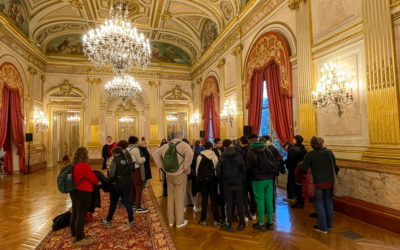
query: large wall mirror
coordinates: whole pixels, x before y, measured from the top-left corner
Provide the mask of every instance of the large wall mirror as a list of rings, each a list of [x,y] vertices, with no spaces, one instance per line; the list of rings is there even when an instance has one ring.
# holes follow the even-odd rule
[[[139,137],[139,113],[136,108],[136,105],[129,100],[126,101],[117,106],[117,110],[115,111],[116,127],[116,135],[117,141],[122,140],[128,140],[130,136],[135,136]]]
[[[175,139],[174,136],[174,132],[182,132],[183,136],[183,138],[188,138],[188,123],[187,116],[188,116],[187,112],[166,111],[165,116],[166,132],[166,139],[169,140]]]

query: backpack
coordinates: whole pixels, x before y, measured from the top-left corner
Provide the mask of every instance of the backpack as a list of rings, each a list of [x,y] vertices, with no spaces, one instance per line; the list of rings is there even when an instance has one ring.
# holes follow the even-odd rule
[[[224,156],[224,158],[222,168],[223,178],[223,182],[229,185],[236,185],[241,184],[242,180],[242,174],[241,169],[238,163],[237,157],[235,156]]]
[[[52,228],[53,231],[57,231],[58,230],[69,226],[70,224],[70,222],[71,212],[68,211],[64,213],[59,215],[53,219],[53,223]]]
[[[60,192],[63,193],[69,193],[75,190],[76,190],[77,186],[78,186],[83,182],[84,178],[81,179],[77,185],[74,184],[73,173],[73,171],[74,165],[68,165],[64,167],[63,167],[60,172],[57,178],[57,186]]]
[[[119,190],[126,187],[129,187],[131,179],[131,171],[132,173],[131,163],[123,153],[122,155],[115,157],[114,160],[116,164],[116,175],[114,180],[113,181],[114,190]]]
[[[182,156],[183,157],[177,150],[177,144],[178,146],[181,142],[180,141],[176,143],[170,143],[166,152],[163,158],[163,167],[166,172],[172,173],[177,172],[180,166],[183,162],[179,163],[178,158],[178,154]]]
[[[199,164],[198,172],[197,176],[199,181],[205,182],[209,182],[215,179],[215,172],[214,165],[212,160],[202,155],[202,158]]]
[[[274,158],[270,158],[274,156],[268,156],[267,152],[265,151],[262,152],[257,154],[256,167],[257,174],[260,175],[275,177],[278,171],[278,167],[277,163]]]

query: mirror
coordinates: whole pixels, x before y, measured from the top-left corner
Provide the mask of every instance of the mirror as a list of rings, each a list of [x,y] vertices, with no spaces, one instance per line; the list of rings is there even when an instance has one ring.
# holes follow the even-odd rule
[[[138,126],[137,121],[138,121],[137,117],[131,116],[117,116],[117,140],[128,140],[130,136],[135,136],[139,137],[138,132]]]
[[[188,133],[187,124],[187,112],[166,112],[166,116],[165,117],[167,126],[166,127],[166,139],[169,141],[175,138],[173,136],[174,132],[182,132],[183,136],[183,138],[188,138],[187,131]]]

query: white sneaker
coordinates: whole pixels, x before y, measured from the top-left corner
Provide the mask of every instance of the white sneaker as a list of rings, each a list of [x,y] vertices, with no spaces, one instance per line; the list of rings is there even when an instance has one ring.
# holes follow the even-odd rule
[[[187,208],[185,206],[184,210],[185,214],[187,212]]]
[[[188,221],[186,220],[184,220],[182,224],[178,225],[176,225],[176,229],[177,227],[178,229],[184,227],[188,224]]]
[[[255,221],[256,219],[256,214],[251,214],[250,217],[252,221]]]
[[[169,227],[173,227],[174,224],[172,223],[173,224],[169,224]]]
[[[195,206],[193,210],[195,212],[201,212],[201,207],[196,206],[198,207]]]

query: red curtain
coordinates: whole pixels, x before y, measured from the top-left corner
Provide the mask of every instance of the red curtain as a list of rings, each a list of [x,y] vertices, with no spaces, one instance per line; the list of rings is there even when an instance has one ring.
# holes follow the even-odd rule
[[[293,127],[292,112],[292,99],[286,96],[280,94],[280,72],[279,67],[276,63],[272,63],[267,67],[265,72],[267,84],[268,97],[270,108],[271,118],[276,135],[281,145],[286,141],[291,141],[294,135]],[[258,116],[261,116],[261,111]]]
[[[258,135],[260,130],[261,122],[262,107],[263,93],[263,83],[265,79],[264,72],[264,70],[260,70],[258,71],[254,71],[250,84],[250,97],[248,111],[248,124],[252,129],[252,133],[253,133]],[[278,87],[279,89],[279,85],[278,83]]]
[[[215,104],[214,101],[216,99],[212,98],[211,107],[212,124],[213,132],[213,138],[220,138],[220,120],[218,112],[216,111],[218,104]]]
[[[204,121],[204,128],[203,126],[205,133],[205,138],[203,139],[207,140],[209,138],[210,128],[210,113],[213,107],[212,108],[213,100],[213,96],[206,98],[204,101],[203,117]]]
[[[25,150],[23,128],[23,117],[21,109],[21,105],[20,96],[18,91],[12,91],[8,90],[4,85],[1,91],[2,91],[2,105],[0,109],[0,148],[3,147],[6,153],[4,164],[5,164],[5,168],[8,173],[12,173],[13,169],[12,164],[12,154],[11,137],[11,133],[14,142],[17,148],[17,153],[19,157],[19,169],[21,173],[25,173]]]

